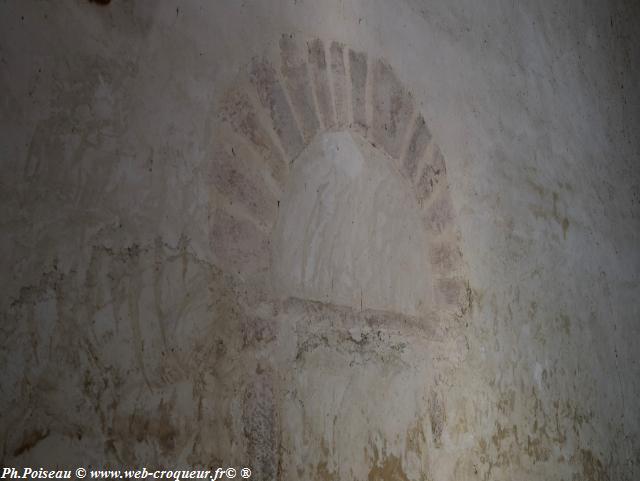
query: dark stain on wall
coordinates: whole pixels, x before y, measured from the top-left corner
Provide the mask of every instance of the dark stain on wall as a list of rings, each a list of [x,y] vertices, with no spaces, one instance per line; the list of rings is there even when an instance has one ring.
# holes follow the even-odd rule
[[[431,397],[429,401],[429,414],[433,439],[434,443],[437,447],[441,447],[442,443],[442,436],[444,429],[446,418],[445,408],[444,403],[440,396],[435,391],[431,393]]]
[[[37,429],[29,432],[25,435],[20,445],[14,450],[13,455],[18,456],[28,451],[48,436],[50,432],[48,429],[42,430]]]

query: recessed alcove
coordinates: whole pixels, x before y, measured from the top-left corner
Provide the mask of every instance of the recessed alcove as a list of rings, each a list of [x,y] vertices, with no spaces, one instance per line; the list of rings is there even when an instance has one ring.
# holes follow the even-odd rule
[[[433,296],[428,253],[427,233],[421,221],[417,203],[407,182],[401,176],[388,156],[353,132],[324,132],[317,136],[295,160],[280,206],[273,244],[273,272],[275,289],[282,295],[348,306],[392,311],[408,315],[420,315],[426,310]]]

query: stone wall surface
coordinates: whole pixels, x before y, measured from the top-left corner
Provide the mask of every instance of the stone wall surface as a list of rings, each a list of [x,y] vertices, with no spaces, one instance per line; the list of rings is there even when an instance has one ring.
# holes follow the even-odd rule
[[[257,480],[471,481],[478,480],[633,481],[640,478],[640,95],[640,8],[633,2],[571,2],[317,0],[106,2],[71,0],[60,2],[0,2],[1,143],[0,450],[3,466],[205,467],[250,466]]]

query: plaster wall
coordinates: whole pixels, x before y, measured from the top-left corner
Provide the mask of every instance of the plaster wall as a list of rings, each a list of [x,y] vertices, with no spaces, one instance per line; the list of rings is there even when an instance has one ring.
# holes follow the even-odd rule
[[[0,4],[1,239],[0,446],[4,466],[250,466],[256,479],[483,480],[634,480],[640,478],[640,282],[639,59],[638,7],[634,2],[380,1],[363,0],[202,2],[77,2],[4,2]]]

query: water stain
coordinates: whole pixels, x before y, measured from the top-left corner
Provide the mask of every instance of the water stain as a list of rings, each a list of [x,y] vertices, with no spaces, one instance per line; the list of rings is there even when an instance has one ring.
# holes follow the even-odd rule
[[[370,470],[367,477],[368,481],[409,481],[409,480],[402,466],[401,460],[397,457],[393,455],[388,455],[380,464],[378,461],[376,452],[376,458],[374,464]]]
[[[579,456],[582,469],[582,475],[574,474],[573,481],[609,481],[610,478],[601,461],[589,450],[581,450]]]
[[[24,435],[23,439],[19,446],[13,451],[13,456],[19,456],[35,447],[38,443],[48,437],[50,433],[49,429],[40,429],[30,431]]]
[[[441,447],[442,443],[442,436],[446,419],[446,415],[444,402],[440,395],[433,390],[429,402],[429,415],[431,426],[432,437],[436,447]]]

